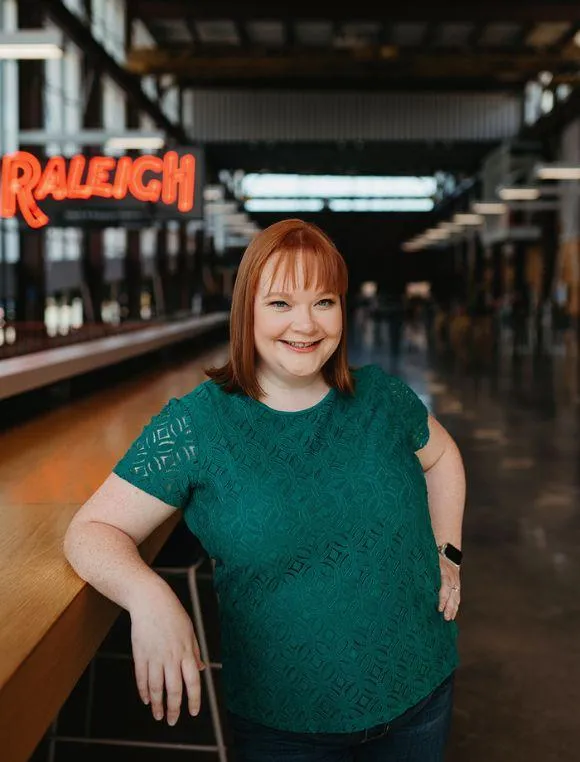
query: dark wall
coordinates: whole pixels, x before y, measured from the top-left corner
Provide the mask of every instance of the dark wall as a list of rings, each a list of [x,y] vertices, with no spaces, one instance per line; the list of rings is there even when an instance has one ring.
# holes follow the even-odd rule
[[[406,253],[401,250],[401,243],[431,225],[429,214],[343,213],[325,213],[255,214],[250,215],[263,228],[281,219],[296,217],[317,224],[331,237],[347,262],[351,284],[351,293],[355,292],[359,283],[366,280],[376,280],[383,291],[390,293],[402,293],[405,283],[412,280],[431,280],[434,275],[434,267],[437,261],[432,252],[427,253]]]

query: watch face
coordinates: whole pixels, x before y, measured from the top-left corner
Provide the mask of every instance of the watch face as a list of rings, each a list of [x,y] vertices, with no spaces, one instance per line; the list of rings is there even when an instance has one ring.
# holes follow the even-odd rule
[[[458,565],[460,564],[463,556],[462,551],[461,551],[450,544],[447,544],[444,552],[446,557],[454,563]]]

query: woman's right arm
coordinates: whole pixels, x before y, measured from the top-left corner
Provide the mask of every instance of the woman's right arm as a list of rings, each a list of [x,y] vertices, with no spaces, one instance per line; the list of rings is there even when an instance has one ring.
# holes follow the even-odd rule
[[[163,718],[163,688],[167,690],[167,718],[170,725],[175,724],[179,715],[183,686],[185,681],[190,714],[199,714],[201,695],[199,672],[204,668],[191,619],[167,583],[140,558],[138,547],[176,508],[151,495],[112,473],[75,515],[66,533],[64,541],[64,555],[80,577],[130,613],[132,628],[132,644],[138,690],[143,701],[149,703],[156,719]]]

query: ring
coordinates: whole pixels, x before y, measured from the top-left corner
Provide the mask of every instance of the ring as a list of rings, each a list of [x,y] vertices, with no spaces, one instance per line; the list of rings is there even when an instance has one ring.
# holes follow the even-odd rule
[[[459,591],[460,589],[460,587],[458,586],[451,586],[451,590],[455,590]]]

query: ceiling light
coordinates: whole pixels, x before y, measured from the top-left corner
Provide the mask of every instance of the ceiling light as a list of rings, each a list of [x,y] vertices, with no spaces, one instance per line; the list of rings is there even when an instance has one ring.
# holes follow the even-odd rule
[[[512,200],[512,201],[521,200],[535,200],[539,198],[541,194],[540,189],[536,187],[515,186],[511,187],[503,186],[498,189],[498,194],[501,199],[505,201]]]
[[[438,228],[444,230],[449,231],[449,233],[457,233],[463,231],[463,226],[452,222],[443,222],[439,224]]]
[[[473,212],[479,215],[500,215],[505,213],[508,209],[505,203],[498,202],[476,202],[472,204]]]
[[[446,240],[450,235],[449,231],[444,230],[434,228],[436,229],[430,229],[426,231],[425,236],[428,240],[433,241]]]
[[[415,242],[410,241],[412,242],[407,242],[402,245],[403,250],[405,251],[412,252],[421,250],[424,248],[422,244]]]
[[[323,199],[303,198],[254,198],[246,200],[243,207],[250,212],[317,212],[322,211],[324,207],[324,203]]]
[[[552,164],[538,165],[535,169],[535,173],[538,178],[544,180],[576,180],[580,179],[580,165],[571,165],[554,163]]]
[[[115,149],[120,150],[155,150],[163,148],[165,141],[165,137],[158,135],[145,135],[137,133],[133,135],[129,134],[108,138],[105,145],[106,149],[111,150]]]
[[[61,58],[63,54],[64,41],[62,32],[58,30],[23,30],[9,33],[0,32],[0,59],[7,59],[11,60],[28,59],[44,60]]]
[[[277,173],[248,173],[241,179],[241,196],[248,198],[316,198],[333,199],[344,198],[348,199],[359,198],[407,198],[430,199],[437,192],[437,183],[435,177],[397,176],[356,176],[334,175],[308,175]]]
[[[434,204],[433,200],[429,198],[338,198],[328,200],[328,206],[331,211],[340,212],[427,212],[432,211]]]
[[[477,214],[463,213],[457,213],[452,218],[453,222],[457,224],[466,226],[473,225],[479,225],[483,223],[484,219],[481,215]]]
[[[236,211],[238,208],[238,203],[234,201],[220,201],[214,202],[206,201],[204,205],[204,210],[207,217],[211,218],[215,216],[219,216],[223,217],[224,214]]]
[[[225,197],[225,187],[221,185],[206,185],[203,191],[203,195],[204,201],[209,202],[222,201]]]

